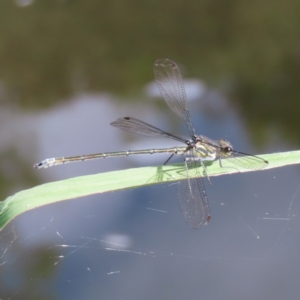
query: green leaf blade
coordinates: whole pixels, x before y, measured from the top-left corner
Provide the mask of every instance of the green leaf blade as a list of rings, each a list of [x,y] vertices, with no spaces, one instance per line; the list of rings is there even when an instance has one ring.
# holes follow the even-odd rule
[[[38,186],[19,192],[0,203],[0,230],[4,228],[13,218],[22,213],[35,208],[57,202],[105,192],[114,191],[142,186],[182,180],[186,179],[185,169],[184,164],[176,164],[163,166],[135,168],[92,175],[82,176],[45,184]],[[300,151],[292,151],[290,152],[277,153],[258,156],[270,162],[263,170],[265,170],[300,163]],[[239,169],[223,160],[223,169],[217,160],[205,166],[210,177],[228,174],[248,172],[256,170]],[[203,174],[203,168],[199,167],[201,177],[206,175]]]

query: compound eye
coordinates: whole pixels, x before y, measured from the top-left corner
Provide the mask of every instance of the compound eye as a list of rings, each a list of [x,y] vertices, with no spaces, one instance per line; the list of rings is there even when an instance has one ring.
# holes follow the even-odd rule
[[[232,148],[228,146],[229,147],[226,147],[224,148],[225,152],[232,152]]]

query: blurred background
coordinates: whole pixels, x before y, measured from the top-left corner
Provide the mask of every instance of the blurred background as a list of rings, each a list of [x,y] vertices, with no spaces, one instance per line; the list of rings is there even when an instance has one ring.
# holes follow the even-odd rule
[[[46,158],[133,149],[175,146],[172,141],[146,138],[125,133],[108,125],[112,120],[124,116],[133,116],[185,137],[188,131],[160,97],[154,83],[153,64],[157,58],[169,58],[177,62],[184,78],[195,130],[213,139],[225,138],[231,141],[235,149],[254,154],[268,153],[299,149],[300,87],[300,1],[187,0],[183,1],[93,0],[2,0],[0,4],[0,187],[1,200],[21,190],[45,183],[83,175],[129,168],[163,164],[167,158],[163,155],[109,159],[68,165],[37,171],[32,168],[32,164]],[[212,216],[211,222],[198,230],[190,229],[183,220],[177,200],[177,184],[167,184],[102,194],[63,202],[30,211],[13,220],[0,234],[0,299],[191,299],[298,299],[300,290],[300,219],[299,166],[290,166],[279,169],[211,178],[212,186],[205,179]]]

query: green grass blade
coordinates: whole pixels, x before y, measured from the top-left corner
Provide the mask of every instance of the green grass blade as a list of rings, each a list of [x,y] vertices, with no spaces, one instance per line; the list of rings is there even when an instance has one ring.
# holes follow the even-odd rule
[[[18,215],[26,211],[45,205],[56,202],[104,192],[113,191],[130,188],[167,182],[182,180],[186,178],[185,169],[183,164],[177,164],[155,167],[146,167],[110,172],[93,175],[83,176],[45,184],[26,190],[19,192],[0,203],[0,230],[9,222]],[[269,165],[263,169],[265,170],[300,163],[300,151],[294,151],[290,152],[278,153],[258,156],[269,161]],[[207,166],[207,170],[210,177],[220,175],[254,171],[238,168],[229,167],[228,168],[225,159],[223,165],[226,168],[221,168],[218,161],[213,162],[212,164]],[[200,168],[201,174],[203,176],[203,168]],[[192,177],[196,174],[188,174]]]

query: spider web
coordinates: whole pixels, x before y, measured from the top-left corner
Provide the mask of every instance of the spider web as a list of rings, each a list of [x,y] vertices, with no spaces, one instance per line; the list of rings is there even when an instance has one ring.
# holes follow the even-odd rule
[[[177,188],[176,184],[171,184],[85,198],[59,204],[50,210],[46,207],[27,213],[18,220],[10,224],[1,232],[0,263],[1,299],[17,299],[43,296],[46,290],[48,299],[54,299],[58,294],[61,299],[80,299],[83,292],[86,299],[92,299],[96,291],[107,299],[126,295],[136,300],[146,292],[150,295],[144,299],[153,298],[156,293],[151,287],[159,288],[161,279],[167,284],[162,288],[166,292],[176,282],[189,286],[199,281],[202,293],[211,293],[212,285],[205,289],[200,282],[206,280],[212,273],[218,281],[225,273],[237,280],[239,274],[246,274],[252,284],[261,271],[271,277],[284,279],[279,275],[271,275],[274,265],[285,274],[293,270],[294,282],[297,269],[292,263],[298,258],[299,234],[300,186],[291,191],[284,204],[281,198],[266,201],[266,197],[259,196],[264,192],[252,193],[252,204],[246,203],[241,199],[242,204],[235,209],[232,198],[224,196],[222,200],[210,200],[213,218],[210,224],[198,230],[193,230],[186,225],[180,213],[179,205],[176,200]],[[227,282],[224,287],[231,287],[233,293],[237,295],[242,290]],[[182,289],[167,293],[177,299],[183,294]],[[53,280],[57,281],[63,286],[54,293],[52,289]],[[287,294],[292,295],[298,290],[295,285]],[[196,293],[191,290],[184,293],[191,297]],[[32,223],[31,227],[22,230],[25,223]],[[283,284],[290,284],[292,275],[285,280]],[[171,279],[167,280],[171,270],[175,273]],[[214,187],[220,184],[219,180],[213,180]],[[246,209],[252,207],[252,214],[247,214]],[[214,189],[209,187],[209,194],[215,194]],[[257,290],[250,295],[259,295],[261,290]],[[141,286],[137,289],[136,284],[138,280]],[[114,208],[108,206],[115,201]],[[280,299],[275,294],[273,299]]]
[[[248,299],[261,299],[262,294],[274,299],[298,299],[300,275],[299,267],[300,225],[299,215],[300,209],[299,174],[297,167],[288,167],[283,169],[211,178],[212,186],[204,179],[212,218],[208,225],[196,230],[190,228],[183,219],[177,199],[177,183],[166,184],[92,196],[42,207],[26,213],[13,220],[0,234],[0,299],[127,299],[217,299],[222,292],[222,299],[241,299],[248,295]],[[112,161],[106,160],[95,164],[73,165],[47,171],[52,177],[43,179],[44,182],[78,175],[138,165],[137,161]],[[84,139],[71,147],[81,152],[88,144],[83,132],[76,132],[76,136],[81,135]],[[113,145],[101,145],[120,150],[124,140],[118,137]],[[49,144],[52,139],[51,131],[41,137]],[[94,101],[87,103],[95,112],[100,111]],[[80,116],[85,108],[76,106],[70,111],[77,111]],[[96,134],[101,123],[109,123],[109,119],[100,121],[92,135]],[[89,114],[92,125],[98,116]],[[166,158],[159,157],[152,164],[158,164]],[[150,164],[150,161],[141,161],[142,165]],[[60,116],[64,118],[64,112],[60,110]],[[69,127],[77,125],[69,122]],[[88,124],[86,130],[92,127]]]

